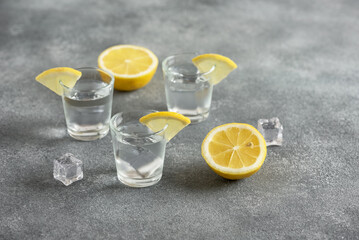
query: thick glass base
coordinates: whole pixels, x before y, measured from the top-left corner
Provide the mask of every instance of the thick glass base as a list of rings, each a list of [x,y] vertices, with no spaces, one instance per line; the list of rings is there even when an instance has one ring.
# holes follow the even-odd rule
[[[124,178],[122,177],[118,174],[117,176],[120,182],[130,187],[140,188],[143,187],[148,187],[154,185],[159,182],[162,176],[162,174],[150,178],[142,179],[138,179]]]
[[[68,132],[71,137],[77,140],[86,141],[91,141],[103,138],[104,137],[108,134],[109,130],[109,128],[108,126],[101,129],[91,130],[87,129],[81,132],[79,128],[78,131],[74,131],[70,129],[67,129]]]
[[[176,107],[172,107],[168,105],[167,106],[168,111],[173,112],[175,112],[183,115],[191,120],[191,124],[196,124],[201,122],[207,119],[209,115],[209,109],[199,109],[201,110],[195,109],[189,109],[191,110]],[[207,111],[202,111],[205,110]]]
[[[188,111],[185,112],[181,111],[177,111],[177,109],[169,109],[169,111],[179,113],[187,117],[191,120],[191,124],[197,124],[207,119],[209,115],[209,112],[210,111],[199,114],[188,114]]]
[[[196,124],[201,122],[207,119],[209,115],[209,112],[205,112],[207,113],[203,113],[198,115],[188,115],[182,114],[187,117],[191,120],[191,124]]]

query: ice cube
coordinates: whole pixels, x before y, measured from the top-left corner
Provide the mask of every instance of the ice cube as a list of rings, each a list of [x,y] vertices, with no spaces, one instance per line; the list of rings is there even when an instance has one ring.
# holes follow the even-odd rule
[[[263,136],[266,142],[266,145],[269,146],[275,145],[280,146],[282,145],[283,137],[283,127],[277,117],[273,117],[275,118],[267,119],[259,119],[258,122],[258,130]]]
[[[127,159],[125,160],[142,178],[146,178],[148,177],[160,167],[162,166],[163,162],[163,161],[160,157],[155,155],[153,152],[148,149],[138,146],[132,146],[125,149],[122,149],[120,154],[125,157],[120,158],[122,159]]]
[[[54,160],[54,165],[53,174],[55,179],[60,181],[65,185],[67,186],[71,184],[76,181],[81,180],[83,177],[83,171],[82,169],[83,165],[82,161],[74,157],[74,155],[70,153],[65,154],[59,158]]]

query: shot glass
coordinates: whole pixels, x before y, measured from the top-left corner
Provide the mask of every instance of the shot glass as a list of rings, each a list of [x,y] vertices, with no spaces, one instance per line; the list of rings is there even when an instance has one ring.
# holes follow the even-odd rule
[[[166,58],[162,63],[162,67],[165,83],[166,99],[168,111],[177,112],[191,119],[191,123],[198,123],[208,118],[211,104],[212,97],[213,85],[209,83],[207,73],[200,73],[191,61],[198,54],[194,53],[186,53],[184,54],[174,55]]]
[[[140,123],[139,119],[143,116],[156,111],[139,111],[135,112],[124,112],[118,113],[112,117],[110,124],[117,174],[119,181],[128,186],[135,187],[145,187],[153,185],[161,180],[164,162],[166,143],[166,141],[161,134],[164,130],[164,129],[158,132],[153,132],[148,128]]]
[[[76,69],[82,73],[81,77],[73,88],[69,88],[60,82],[63,89],[63,94],[62,98],[67,127],[67,130],[70,136],[78,140],[89,141],[99,139],[107,135],[109,131],[109,124],[111,115],[113,92],[114,78],[112,74],[99,68],[91,68],[88,67]]]

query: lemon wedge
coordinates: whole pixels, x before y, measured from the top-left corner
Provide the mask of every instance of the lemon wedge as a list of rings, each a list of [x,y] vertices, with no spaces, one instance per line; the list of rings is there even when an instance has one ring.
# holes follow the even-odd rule
[[[98,60],[98,66],[101,68],[110,72],[114,75],[115,79],[114,88],[118,90],[126,91],[130,91],[138,89],[144,87],[151,80],[157,69],[158,63],[158,59],[154,53],[148,49],[143,47],[132,45],[117,45],[109,48],[105,50],[99,55]]]
[[[145,125],[154,132],[156,132],[160,131],[164,128],[164,132],[163,135],[166,140],[169,141],[176,135],[185,127],[191,123],[190,119],[178,113],[165,111],[163,112],[154,112],[142,117],[139,121],[144,125]]]
[[[81,77],[82,73],[79,71],[72,68],[66,67],[58,67],[56,68],[49,69],[43,72],[36,77],[36,81],[37,81],[59,95],[62,96],[63,92],[62,86],[60,85],[60,81],[67,87],[72,89],[75,85],[77,81]]]
[[[202,144],[202,156],[213,171],[222,177],[233,180],[249,177],[260,169],[265,159],[267,150],[265,141],[262,135],[251,125],[240,123],[229,123],[216,127],[209,132]]]
[[[237,66],[235,62],[233,62],[230,58],[217,54],[205,54],[194,57],[192,60],[193,64],[198,68],[200,72],[205,73],[209,73],[205,75],[208,77],[211,84],[215,85],[222,81],[223,79],[227,77],[230,72],[231,72],[238,67]]]

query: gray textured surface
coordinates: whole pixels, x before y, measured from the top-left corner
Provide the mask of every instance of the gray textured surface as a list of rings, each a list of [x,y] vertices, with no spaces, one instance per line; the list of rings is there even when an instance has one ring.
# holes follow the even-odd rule
[[[359,100],[359,2],[355,0],[347,1],[265,1],[106,1],[12,1],[1,0],[0,5],[0,69],[1,73],[0,104],[0,211],[0,239],[269,239],[359,239],[359,116],[358,112]],[[125,43],[143,45],[154,51],[161,60],[168,55],[185,51],[216,52],[234,59],[240,66],[227,80],[215,87],[210,118],[202,124],[188,127],[168,144],[163,179],[155,186],[143,189],[134,189],[122,186],[116,179],[110,136],[96,142],[81,142],[70,139],[66,134],[61,99],[36,82],[34,77],[43,70],[57,66],[95,66],[98,54],[109,46]],[[243,122],[255,125],[258,118],[278,116],[284,126],[284,146],[270,148],[262,169],[249,179],[238,181],[226,181],[212,172],[201,157],[200,145],[207,132],[215,126],[230,122]],[[135,109],[166,109],[162,75],[159,68],[153,80],[145,88],[129,93],[115,92],[113,112]],[[85,162],[85,175],[83,180],[67,187],[52,179],[52,159],[70,151]]]

